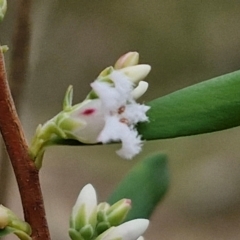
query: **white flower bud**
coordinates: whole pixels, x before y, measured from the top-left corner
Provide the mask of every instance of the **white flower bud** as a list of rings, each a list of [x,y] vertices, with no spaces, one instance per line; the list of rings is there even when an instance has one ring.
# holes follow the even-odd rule
[[[87,184],[81,191],[73,208],[70,223],[70,227],[78,231],[79,231],[83,228],[89,225],[94,229],[96,224],[97,210],[97,199],[95,190],[91,184]]]
[[[131,66],[137,65],[139,61],[139,53],[137,52],[129,52],[125,54],[119,58],[116,62],[114,66],[115,69],[120,69]]]

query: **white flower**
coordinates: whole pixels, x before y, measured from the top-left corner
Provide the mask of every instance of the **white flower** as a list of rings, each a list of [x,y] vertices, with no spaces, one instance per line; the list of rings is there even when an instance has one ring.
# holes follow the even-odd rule
[[[122,148],[116,153],[125,159],[130,159],[140,152],[142,147],[142,140],[136,129],[136,123],[148,121],[146,114],[150,107],[144,105],[138,104],[135,100],[142,96],[146,91],[148,87],[148,83],[142,80],[147,76],[151,69],[150,65],[144,64],[138,64],[139,54],[135,52],[131,52],[122,56],[115,64],[115,68],[109,67],[103,70],[95,81],[91,84],[92,90],[87,96],[84,101],[72,106],[73,90],[72,86],[69,87],[65,95],[63,103],[63,110],[43,125],[39,125],[34,136],[31,144],[29,148],[29,153],[34,161],[37,168],[41,168],[43,155],[46,147],[56,144],[71,144],[71,141],[62,141],[65,140],[75,140],[87,144],[94,144],[100,142],[104,143],[122,141]]]
[[[110,84],[109,82],[97,80],[91,84],[91,86],[96,94],[97,94],[101,102],[101,106],[104,116],[105,120],[105,124],[103,129],[97,139],[101,142],[106,143],[112,141],[122,141],[122,148],[116,152],[123,158],[130,159],[141,151],[142,143],[141,138],[138,134],[137,130],[135,129],[135,125],[139,122],[143,122],[148,120],[146,113],[150,107],[143,105],[141,105],[135,102],[134,96],[140,97],[139,96],[146,91],[147,85],[142,82],[140,86],[138,87],[134,93],[134,86],[132,81],[130,77],[126,76],[122,71],[115,70],[109,75],[109,79],[114,83]]]
[[[96,224],[97,208],[97,201],[96,192],[92,185],[91,184],[87,184],[81,191],[73,208],[70,221],[71,227],[78,231],[85,226],[89,224],[91,225],[94,230]]]
[[[136,219],[124,223],[116,227],[112,227],[97,237],[96,240],[111,240],[115,239],[120,240],[136,240],[145,232],[148,227],[149,224],[149,220],[145,219]]]

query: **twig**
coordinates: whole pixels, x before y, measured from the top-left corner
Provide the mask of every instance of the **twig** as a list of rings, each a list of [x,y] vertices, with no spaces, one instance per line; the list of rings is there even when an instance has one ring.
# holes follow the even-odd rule
[[[10,76],[9,81],[14,101],[17,108],[18,109],[20,102],[19,100],[21,96],[22,91],[22,87],[25,81],[26,77],[29,57],[30,29],[30,20],[31,4],[32,0],[19,0],[18,2],[17,17],[13,35],[13,44],[11,60],[10,72]]]
[[[3,54],[1,50],[0,55],[0,128],[6,147],[9,156],[14,170],[18,185],[22,202],[25,219],[31,226],[33,231],[32,236],[34,240],[49,240],[50,238],[49,232],[46,221],[42,195],[39,180],[38,172],[33,162],[29,156],[27,144],[20,121],[16,112],[15,106],[8,85]]]
[[[16,21],[13,34],[13,45],[11,49],[10,71],[9,78],[9,83],[14,102],[18,113],[20,112],[20,108],[21,100],[24,84],[26,80],[29,56],[29,49],[31,25],[30,16],[31,10],[32,0],[18,0],[17,13]],[[0,145],[0,153],[1,157],[0,166],[1,188],[0,195],[0,201],[3,205],[7,200],[6,194],[10,176],[10,166],[8,156],[5,150],[5,145],[1,140]]]

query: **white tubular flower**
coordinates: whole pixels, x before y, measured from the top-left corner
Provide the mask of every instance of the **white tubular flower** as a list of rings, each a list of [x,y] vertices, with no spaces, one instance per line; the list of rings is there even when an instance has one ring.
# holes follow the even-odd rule
[[[135,52],[130,52],[121,57],[115,64],[115,68],[109,67],[103,70],[95,81],[91,84],[92,90],[87,96],[84,101],[72,106],[73,90],[72,86],[69,87],[65,95],[63,103],[63,110],[43,125],[39,125],[34,136],[31,144],[29,148],[29,153],[34,161],[37,168],[41,168],[43,155],[46,147],[57,144],[70,144],[67,140],[75,140],[87,144],[94,144],[100,142],[104,143],[122,141],[122,148],[116,153],[125,159],[130,159],[140,152],[142,147],[141,137],[138,133],[135,127],[137,123],[148,121],[146,114],[150,107],[136,103],[135,100],[142,96],[146,91],[148,87],[148,83],[141,81],[147,76],[151,69],[150,65],[144,64],[138,64],[139,54]]]
[[[97,80],[91,84],[91,86],[100,99],[103,113],[105,118],[105,125],[103,129],[98,137],[98,141],[105,143],[112,141],[122,141],[122,148],[116,152],[117,154],[126,159],[130,159],[141,151],[142,142],[140,137],[137,131],[134,127],[138,122],[143,122],[148,120],[146,113],[150,107],[136,103],[134,99],[134,95],[138,97],[146,91],[146,84],[142,89],[142,84],[137,88],[135,94],[133,84],[130,77],[128,77],[121,71],[113,70],[109,77],[109,78],[113,83],[113,85],[106,81]]]
[[[115,239],[120,240],[136,240],[145,232],[149,225],[149,220],[145,219],[136,219],[124,223],[116,227],[112,227],[97,237],[96,240],[111,240]]]
[[[81,191],[73,208],[70,221],[70,227],[81,233],[82,230],[87,228],[88,232],[90,227],[91,229],[91,235],[92,233],[93,235],[96,224],[97,218],[96,220],[97,214],[97,199],[95,190],[91,184],[87,184]]]

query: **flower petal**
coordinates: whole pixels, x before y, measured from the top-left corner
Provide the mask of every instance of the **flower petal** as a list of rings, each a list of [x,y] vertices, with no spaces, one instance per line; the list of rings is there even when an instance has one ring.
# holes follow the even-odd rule
[[[117,151],[117,154],[122,157],[127,159],[131,159],[134,155],[138,154],[141,150],[142,142],[138,133],[135,129],[129,127],[127,124],[120,122],[118,117],[116,116],[110,116],[106,118],[105,128],[104,126],[104,128],[100,134],[98,138],[99,141],[105,143],[112,141],[119,141],[119,139],[122,143],[122,147],[121,149]]]

